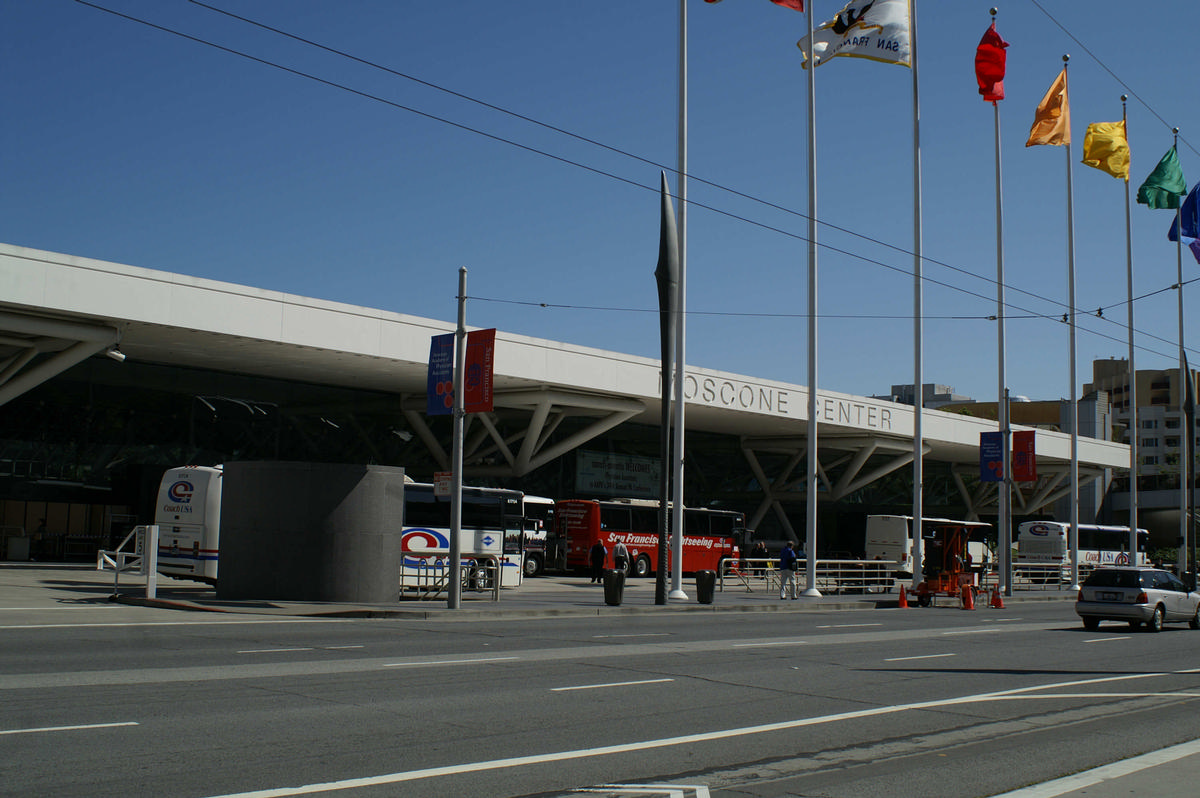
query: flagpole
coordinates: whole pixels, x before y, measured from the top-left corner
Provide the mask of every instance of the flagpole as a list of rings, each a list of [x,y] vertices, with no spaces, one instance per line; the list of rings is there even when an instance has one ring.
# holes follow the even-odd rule
[[[923,577],[922,570],[916,566],[923,563],[923,450],[924,446],[923,417],[923,259],[922,189],[920,147],[920,115],[917,46],[916,0],[912,0],[909,17],[910,33],[910,64],[912,75],[913,127],[914,287],[914,375],[913,494],[913,590]]]
[[[1138,413],[1135,360],[1134,325],[1134,292],[1133,261],[1131,235],[1131,211],[1128,175],[1125,180],[1125,203],[1127,254],[1127,290],[1128,364],[1128,389],[1127,394],[1130,410],[1130,451],[1129,510],[1129,565],[1137,565],[1138,491]],[[1128,141],[1127,116],[1127,95],[1122,95],[1122,120],[1127,143]]]
[[[1176,202],[1177,257],[1177,296],[1179,353],[1179,403],[1181,438],[1180,467],[1180,524],[1179,545],[1177,551],[1177,570],[1182,574],[1191,564],[1188,557],[1189,521],[1189,494],[1191,490],[1192,451],[1195,432],[1190,427],[1187,410],[1186,388],[1190,373],[1186,363],[1182,259],[1182,201]],[[1173,128],[1173,147],[1177,154],[1178,128]]]
[[[1011,597],[1011,496],[1010,483],[1011,461],[1011,429],[1007,396],[1006,361],[1005,271],[1004,266],[1002,180],[1001,129],[998,102],[993,99],[994,119],[996,217],[997,301],[998,390],[998,422],[1002,443],[1002,481],[997,487],[998,493],[999,526],[998,543],[1001,569],[1000,580],[1003,594]],[[995,25],[996,8],[991,8],[992,24]]]
[[[1076,287],[1073,206],[1072,153],[1068,130],[1068,140],[1065,145],[1067,166],[1068,276],[1069,370],[1070,389],[1069,394],[1069,418],[1071,429],[1070,456],[1070,530],[1068,543],[1070,551],[1070,578],[1072,589],[1078,588],[1078,548],[1079,514],[1078,479],[1079,470],[1078,453],[1077,361],[1076,350]],[[1063,55],[1064,92],[1069,96],[1067,69],[1070,55]]]
[[[687,1],[680,0],[679,59],[678,165],[677,186],[679,200],[678,223],[679,279],[677,290],[676,347],[674,383],[675,404],[674,409],[674,450],[672,465],[674,483],[673,490],[671,591],[668,597],[686,601],[688,597],[682,588],[682,547],[684,524],[684,392],[686,316],[686,276],[687,154]]]
[[[807,423],[806,530],[806,588],[802,595],[814,597],[822,596],[816,585],[817,505],[818,426],[817,417],[817,226],[816,138],[815,115],[815,73],[818,63],[813,46],[813,3],[809,2],[806,14],[810,47],[807,79],[808,87],[808,120],[807,143],[808,167],[808,356],[807,382],[808,386]]]

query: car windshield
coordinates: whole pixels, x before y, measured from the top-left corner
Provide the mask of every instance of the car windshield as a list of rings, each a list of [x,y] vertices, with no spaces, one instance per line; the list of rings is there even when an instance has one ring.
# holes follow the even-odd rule
[[[1084,582],[1084,586],[1097,587],[1139,588],[1140,584],[1138,571],[1101,568],[1093,571]]]

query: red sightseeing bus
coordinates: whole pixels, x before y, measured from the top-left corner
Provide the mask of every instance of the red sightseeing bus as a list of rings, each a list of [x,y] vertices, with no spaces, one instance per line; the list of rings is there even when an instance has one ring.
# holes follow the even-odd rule
[[[659,503],[654,500],[625,499],[591,500],[558,500],[554,514],[554,540],[550,546],[559,556],[558,567],[568,571],[586,571],[589,567],[589,550],[599,538],[610,553],[605,567],[611,567],[612,548],[618,540],[624,541],[630,556],[629,573],[633,576],[648,576],[658,571]],[[745,537],[745,518],[742,512],[701,508],[685,508],[681,573],[691,573],[702,570],[717,570],[720,559],[738,556],[738,549]]]

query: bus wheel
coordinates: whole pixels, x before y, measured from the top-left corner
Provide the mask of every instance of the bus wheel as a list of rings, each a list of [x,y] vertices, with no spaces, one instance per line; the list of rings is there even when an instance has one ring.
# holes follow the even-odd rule
[[[524,561],[524,575],[527,577],[533,577],[539,575],[542,570],[542,563],[539,557],[533,556],[527,556]]]
[[[637,577],[645,577],[649,576],[651,571],[650,566],[650,561],[646,556],[642,555],[635,560],[632,566],[633,575]]]

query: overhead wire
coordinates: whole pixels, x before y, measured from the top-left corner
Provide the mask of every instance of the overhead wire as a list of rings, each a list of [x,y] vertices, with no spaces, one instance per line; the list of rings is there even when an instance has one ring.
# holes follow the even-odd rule
[[[78,4],[266,66],[389,106],[638,188],[658,192],[658,187],[649,186],[611,172],[360,90],[341,83],[100,5],[89,0],[73,0]],[[667,172],[673,169],[654,161],[405,73],[197,0],[187,0],[193,4],[222,15],[450,95]],[[688,205],[800,241],[807,241],[806,236],[690,199]],[[704,179],[688,173],[690,180],[802,219],[809,219],[806,214]],[[823,242],[817,242],[821,249],[912,277],[912,268],[900,267]],[[911,257],[914,253],[903,247],[819,219],[816,224]],[[989,302],[995,298],[922,274],[923,282]],[[996,286],[997,280],[923,255],[923,261]],[[1006,319],[1034,319],[1057,320],[1057,314],[1041,313],[1006,301],[1005,308],[1022,311],[1022,316],[1005,315]],[[688,310],[688,315],[763,317],[802,317],[808,314],[763,314]],[[1065,308],[1065,303],[1007,284],[1006,289]],[[997,315],[925,316],[961,320],[997,320]],[[867,316],[820,314],[825,318],[913,318],[909,316]],[[1075,41],[1079,41],[1035,1],[1031,0]],[[513,302],[544,307],[583,308],[579,306]],[[1114,341],[1123,340],[1091,329],[1087,333]],[[1177,284],[1143,295],[1139,300],[1178,287]],[[1176,343],[1144,331],[1138,331],[1144,336],[1167,343]],[[1097,311],[1096,318],[1120,325]],[[1126,85],[1105,67],[1121,85]],[[1107,307],[1123,305],[1124,301]],[[1100,62],[1089,50],[1088,54]]]

